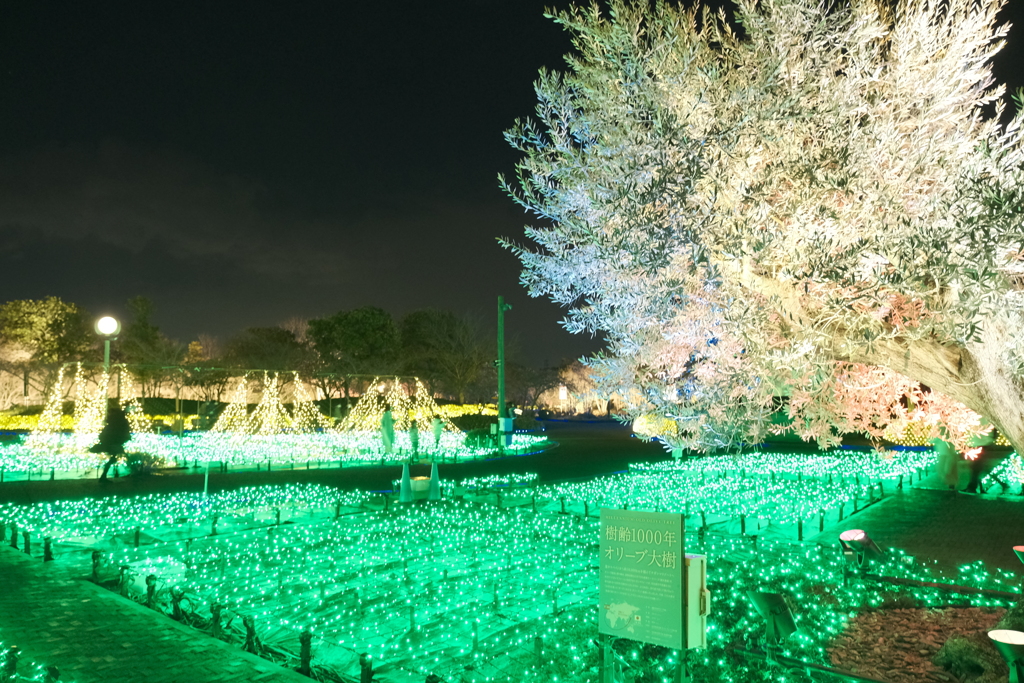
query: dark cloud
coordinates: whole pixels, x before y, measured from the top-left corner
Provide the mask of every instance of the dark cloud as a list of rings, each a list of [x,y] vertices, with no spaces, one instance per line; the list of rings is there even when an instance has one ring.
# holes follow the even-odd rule
[[[0,278],[5,300],[57,295],[97,312],[116,312],[130,296],[147,295],[157,303],[158,321],[169,334],[188,340],[203,332],[226,336],[246,327],[277,324],[291,317],[314,317],[364,305],[378,305],[398,316],[415,309],[432,306],[473,314],[490,324],[497,292],[518,304],[509,331],[519,331],[527,357],[536,362],[577,356],[594,348],[592,341],[572,337],[557,327],[558,312],[548,303],[527,300],[517,282],[519,264],[496,244],[495,235],[517,231],[523,217],[495,188],[490,199],[453,203],[449,198],[400,193],[382,194],[355,213],[309,217],[282,204],[262,184],[218,171],[180,153],[135,148],[108,140],[94,148],[49,146],[39,151],[0,159]]]

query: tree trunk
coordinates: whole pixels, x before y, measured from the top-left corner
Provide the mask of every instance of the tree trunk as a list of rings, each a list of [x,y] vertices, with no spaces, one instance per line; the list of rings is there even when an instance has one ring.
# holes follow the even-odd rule
[[[985,322],[978,341],[966,345],[942,344],[935,340],[880,339],[875,341],[871,349],[863,346],[847,356],[834,354],[835,360],[882,366],[901,374],[957,400],[989,420],[1007,438],[1018,453],[1024,455],[1024,381],[1011,376],[1001,357],[1011,334],[1003,321],[994,316]],[[723,268],[730,269],[744,286],[771,301],[786,313],[792,323],[810,330],[814,325],[805,308],[799,292],[790,285],[757,273],[748,257],[737,263],[722,264]],[[842,348],[843,334],[838,332],[833,347]]]
[[[936,342],[887,340],[877,344],[870,352],[866,350],[852,355],[850,361],[887,367],[959,401],[988,419],[1010,442],[1018,453],[1024,453],[1024,383],[1011,376],[1002,358],[1009,332],[1000,320],[990,319],[980,334],[980,339],[965,346],[941,345]]]

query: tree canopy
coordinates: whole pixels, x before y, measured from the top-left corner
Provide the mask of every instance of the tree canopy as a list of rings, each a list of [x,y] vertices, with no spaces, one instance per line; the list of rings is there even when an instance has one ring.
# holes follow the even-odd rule
[[[96,339],[86,312],[75,304],[66,302],[57,297],[48,297],[40,300],[12,300],[0,306],[0,337],[6,343],[16,346],[25,354],[30,364],[52,364],[80,360]]]
[[[897,398],[916,391],[921,402],[959,402],[990,419],[1018,448],[1024,446],[1024,266],[1021,117],[1002,124],[1005,89],[994,82],[989,63],[1007,31],[995,23],[1001,0],[903,0],[894,6],[875,0],[842,0],[825,8],[816,0],[734,0],[735,24],[724,12],[655,3],[610,0],[607,14],[595,4],[556,15],[576,47],[563,74],[543,70],[537,83],[537,120],[519,121],[505,136],[524,156],[506,189],[539,220],[525,232],[534,245],[505,242],[523,261],[522,280],[531,293],[570,307],[565,324],[572,332],[605,332],[609,351],[591,360],[606,388],[625,397],[631,414],[660,413],[679,426],[671,443],[704,450],[762,439],[779,396],[786,396],[799,434],[830,445],[843,427],[876,433],[887,421],[907,417]],[[909,388],[900,378],[909,378],[943,394]]]
[[[376,307],[366,306],[309,321],[307,335],[317,351],[327,364],[329,371],[345,374],[391,374],[394,370],[400,344],[398,328],[388,312]]]
[[[292,331],[279,327],[254,327],[247,329],[231,338],[226,345],[223,361],[229,366],[248,370],[257,369],[280,372],[296,370],[303,362],[305,350]]]
[[[401,320],[400,337],[405,372],[411,373],[429,381],[432,387],[456,397],[461,402],[465,402],[468,389],[479,381],[493,354],[484,339],[478,325],[469,319],[459,316],[452,312],[433,309],[422,309],[408,314]]]

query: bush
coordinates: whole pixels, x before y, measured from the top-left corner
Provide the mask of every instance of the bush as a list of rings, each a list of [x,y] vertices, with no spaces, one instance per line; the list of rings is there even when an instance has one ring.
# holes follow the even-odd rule
[[[466,415],[462,415],[452,418],[452,422],[462,431],[469,433],[481,430],[490,433],[490,424],[497,424],[497,418],[493,416],[488,416],[477,414],[470,414]]]
[[[485,447],[494,445],[493,439],[491,435],[489,427],[487,428],[471,429],[466,432],[465,445],[472,448],[477,447]]]
[[[1000,676],[1005,676],[1002,659],[991,644],[986,641],[984,634],[973,634],[967,637],[955,635],[950,637],[940,649],[933,659],[933,663],[949,671],[960,680],[994,680]]]
[[[1024,603],[1016,603],[1006,612],[994,628],[999,629],[1007,630],[1024,631]]]
[[[492,415],[469,414],[453,417],[452,421],[457,427],[465,432],[469,432],[477,430],[484,430],[490,433],[490,425],[497,424],[497,418]],[[543,426],[535,417],[528,415],[523,415],[514,417],[514,429],[519,430],[527,430],[538,429]]]
[[[537,418],[532,415],[525,414],[514,418],[514,426],[516,430],[535,430],[540,429],[544,426],[539,422]]]
[[[128,453],[125,457],[125,463],[128,468],[131,475],[137,475],[141,476],[151,474],[162,462],[161,458],[147,453]]]

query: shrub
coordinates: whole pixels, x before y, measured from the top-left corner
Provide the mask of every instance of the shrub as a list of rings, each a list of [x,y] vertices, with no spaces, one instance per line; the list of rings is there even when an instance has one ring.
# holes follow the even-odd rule
[[[131,475],[149,475],[162,463],[162,459],[156,456],[146,453],[128,453],[125,457],[125,462]]]
[[[952,635],[944,644],[932,660],[935,664],[942,667],[961,680],[995,680],[993,676],[998,676],[1002,665],[1002,659],[991,644],[986,641],[984,634],[973,634],[969,636]]]

